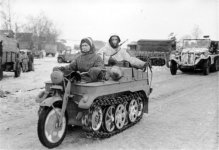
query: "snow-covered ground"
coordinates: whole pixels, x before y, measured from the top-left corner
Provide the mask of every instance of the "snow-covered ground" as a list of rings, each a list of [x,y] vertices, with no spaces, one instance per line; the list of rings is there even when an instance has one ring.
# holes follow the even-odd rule
[[[61,145],[54,149],[91,149],[95,150],[100,149],[135,149],[150,150],[177,149],[191,150],[195,149],[200,150],[218,149],[219,129],[218,119],[219,97],[219,80],[218,73],[212,73],[208,76],[204,76],[200,73],[193,73],[185,74],[178,72],[176,76],[171,76],[167,67],[153,67],[154,74],[153,81],[153,92],[150,97],[149,110],[149,114],[144,115],[143,119],[133,127],[119,134],[107,139],[99,140],[85,138],[81,129],[77,127],[69,129],[66,137]],[[20,78],[14,78],[12,73],[4,73],[4,78],[0,83],[0,90],[6,91],[6,97],[0,98],[0,149],[9,149],[13,150],[24,149],[45,149],[38,140],[37,133],[37,116],[38,104],[34,102],[36,95],[44,88],[44,82],[50,79],[50,74],[54,66],[66,65],[68,64],[58,64],[55,58],[35,59],[35,72],[22,73]]]

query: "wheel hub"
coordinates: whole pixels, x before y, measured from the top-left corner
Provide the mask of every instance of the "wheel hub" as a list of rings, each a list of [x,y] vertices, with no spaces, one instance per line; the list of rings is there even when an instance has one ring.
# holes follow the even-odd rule
[[[138,110],[138,105],[136,100],[134,99],[130,101],[132,102],[129,103],[129,118],[130,122],[135,122],[136,118],[137,120]]]
[[[54,108],[57,110],[51,110],[46,119],[44,133],[45,131],[45,135],[49,142],[50,141],[51,143],[55,143],[59,141],[62,137],[65,131],[66,123],[66,119],[64,116],[61,123],[61,125],[59,125],[59,121],[58,117],[60,116],[57,116],[56,111],[59,112],[61,112],[61,109],[59,108]]]
[[[120,129],[124,126],[126,119],[126,113],[125,106],[123,104],[119,104],[116,109],[115,114],[115,124],[118,129]]]
[[[104,118],[104,122],[105,128],[107,132],[112,132],[115,128],[115,124],[114,120],[115,120],[114,116],[115,108],[114,106],[109,106],[106,110]]]
[[[95,131],[99,130],[101,126],[102,122],[103,114],[102,109],[100,107],[96,107],[93,112],[92,115],[92,121],[91,119],[92,125],[92,129]]]

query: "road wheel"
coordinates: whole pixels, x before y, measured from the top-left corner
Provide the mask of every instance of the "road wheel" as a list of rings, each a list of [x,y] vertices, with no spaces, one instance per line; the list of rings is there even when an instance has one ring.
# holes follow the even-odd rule
[[[106,109],[104,116],[104,128],[107,132],[111,133],[110,132],[114,131],[115,127],[115,115],[114,117],[115,111],[115,107],[114,106],[110,106],[107,108]]]
[[[62,143],[66,134],[67,126],[67,118],[66,113],[63,117],[62,122],[59,126],[59,122],[58,117],[60,117],[61,113],[61,108],[55,106],[54,110],[52,107],[44,107],[40,114],[39,115],[38,125],[37,130],[39,139],[42,144],[48,148],[52,148],[56,147]]]
[[[203,73],[204,75],[208,75],[210,71],[210,63],[209,65],[210,61],[209,60],[205,60],[207,61],[204,61],[203,68]]]
[[[63,63],[63,60],[60,56],[57,61],[59,62],[57,63]]]
[[[138,102],[134,99],[130,101],[128,108],[128,112],[129,116],[128,114],[129,120],[131,123],[135,122],[138,116]]]
[[[144,104],[141,98],[139,96],[138,101],[138,117],[142,115],[143,113]]]
[[[170,71],[172,75],[176,75],[177,71],[177,63],[175,61],[171,61],[170,64]]]
[[[100,128],[102,124],[103,116],[103,112],[101,107],[97,106],[96,106],[92,112],[91,121],[91,126],[93,131],[98,131]]]
[[[126,118],[126,109],[124,105],[123,104],[119,104],[116,108],[115,113],[115,124],[117,129],[122,129],[125,124]]]
[[[14,77],[19,77],[21,73],[21,67],[18,63],[16,69],[14,72],[14,74],[15,72]]]

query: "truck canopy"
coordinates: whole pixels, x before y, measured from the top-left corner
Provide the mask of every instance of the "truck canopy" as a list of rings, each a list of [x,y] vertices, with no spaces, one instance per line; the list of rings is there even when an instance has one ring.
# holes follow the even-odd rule
[[[3,47],[3,52],[13,52],[18,53],[19,51],[19,49],[17,47],[17,41],[15,39],[6,37],[6,36],[0,34],[0,41],[3,41],[2,45]]]
[[[44,48],[47,53],[56,53],[57,51],[57,44],[46,44],[45,43]]]
[[[137,43],[137,51],[142,51],[157,52],[170,52],[172,50],[172,46],[173,42],[172,40],[154,40],[140,39],[142,40],[138,40]]]

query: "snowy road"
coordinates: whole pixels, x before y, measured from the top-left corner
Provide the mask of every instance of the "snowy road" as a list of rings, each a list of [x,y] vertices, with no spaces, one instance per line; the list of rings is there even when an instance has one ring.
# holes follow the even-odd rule
[[[219,117],[218,113],[219,103],[219,78],[218,73],[212,73],[208,76],[204,76],[200,73],[196,73],[184,74],[180,72],[175,76],[171,76],[167,68],[163,68],[155,67],[154,71],[153,86],[153,92],[150,97],[149,110],[149,114],[145,115],[139,123],[133,127],[123,132],[108,139],[100,140],[88,139],[84,137],[80,128],[74,128],[70,129],[66,137],[61,145],[55,149],[63,150],[78,149],[91,149],[95,150],[100,149],[131,149],[158,150],[162,149],[207,150],[214,150],[218,149],[219,129],[218,123]],[[49,80],[50,74],[53,67],[59,65],[53,57],[41,60],[36,60],[35,65],[36,71],[24,74],[20,78],[14,79],[12,73],[5,73],[5,79],[0,82],[0,88],[11,93],[5,97],[0,99],[0,149],[45,149],[38,140],[37,133],[37,113],[38,107],[34,99],[44,85],[44,81]]]

